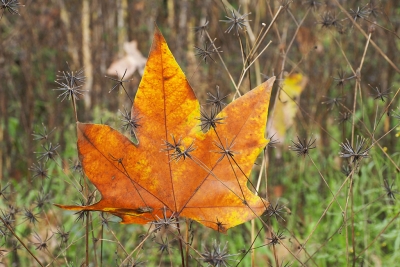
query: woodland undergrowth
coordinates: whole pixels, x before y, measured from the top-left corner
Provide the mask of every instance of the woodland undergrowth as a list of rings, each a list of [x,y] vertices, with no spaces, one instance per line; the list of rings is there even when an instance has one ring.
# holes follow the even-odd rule
[[[87,58],[73,58],[70,52],[77,48],[84,57],[78,42],[65,41],[64,50],[39,50],[41,42],[33,29],[28,28],[25,38],[21,28],[35,10],[30,1],[1,0],[0,43],[1,110],[0,125],[1,157],[0,220],[0,258],[4,266],[384,266],[396,265],[400,258],[400,207],[397,199],[400,167],[400,120],[399,95],[400,88],[399,29],[400,5],[395,1],[287,1],[202,1],[186,2],[186,8],[175,0],[163,5],[157,3],[117,1],[124,8],[124,3],[145,17],[148,4],[159,11],[142,32],[142,52],[149,49],[155,20],[169,45],[206,112],[217,111],[271,77],[276,75],[265,132],[269,142],[254,164],[248,183],[249,189],[270,203],[262,216],[222,233],[207,228],[190,219],[166,216],[146,225],[119,225],[120,219],[106,212],[89,211],[71,212],[60,209],[52,203],[87,206],[100,201],[101,195],[85,175],[78,157],[76,146],[76,121],[107,124],[131,137],[138,125],[130,111],[140,78],[138,72],[132,77],[104,77],[104,69],[87,66]],[[73,27],[84,27],[84,4],[59,2],[39,23],[39,28],[48,23],[64,23],[68,33],[63,40],[67,40]],[[110,7],[103,15],[113,21],[127,20],[127,15],[117,7]],[[104,3],[92,3],[91,24],[104,9]],[[32,38],[39,54],[22,48],[27,38]],[[104,33],[104,44],[116,42],[113,33]],[[184,27],[187,34],[187,47],[177,37]],[[69,20],[65,11],[78,15],[81,24]],[[90,61],[101,60],[93,52]],[[218,123],[207,127],[218,130]],[[234,149],[228,156],[235,158]]]

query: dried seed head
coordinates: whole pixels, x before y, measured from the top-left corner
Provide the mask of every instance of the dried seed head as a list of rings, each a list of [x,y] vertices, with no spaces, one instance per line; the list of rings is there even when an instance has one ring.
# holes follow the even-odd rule
[[[393,200],[395,200],[395,195],[398,194],[399,194],[399,192],[393,189],[394,185],[394,180],[393,180],[392,184],[388,184],[390,183],[386,180],[388,179],[384,179],[384,184],[383,186],[387,197],[388,197]]]
[[[32,180],[33,179],[35,179],[37,177],[44,179],[42,178],[49,178],[48,172],[46,168],[45,169],[45,164],[42,164],[42,162],[37,163],[39,164],[33,164],[32,167],[29,168],[29,170],[33,172]]]
[[[347,138],[345,143],[340,144],[340,146],[342,150],[343,151],[339,152],[339,156],[345,158],[353,158],[352,163],[356,162],[364,158],[368,158],[369,156],[369,150],[372,148],[368,148],[366,144],[366,139],[362,137],[358,136],[357,135],[357,139],[355,148],[353,148],[349,141],[348,142]]]
[[[302,142],[298,136],[297,135],[298,141],[297,143],[293,141],[292,140],[293,146],[289,146],[289,149],[296,152],[298,156],[302,156],[304,157],[310,153],[308,152],[312,149],[316,148],[315,143],[316,139],[313,140],[313,136],[312,135],[307,143],[305,138]]]
[[[390,93],[391,93],[390,88],[382,91],[377,87],[372,87],[369,83],[368,86],[373,89],[376,93],[374,94],[369,94],[375,99],[379,99],[383,102],[385,102],[385,98],[387,99]]]
[[[228,251],[227,246],[228,242],[226,242],[223,248],[221,248],[221,244],[214,240],[213,244],[211,249],[210,249],[205,246],[204,247],[204,251],[205,252],[201,253],[202,258],[200,259],[211,266],[216,267],[229,266],[228,261],[236,261],[228,258],[232,257],[237,255],[235,254],[229,254]]]
[[[175,215],[175,211],[174,213],[173,211],[170,217],[167,216],[167,212],[168,208],[167,207],[163,207],[162,212],[163,210],[163,216],[164,217],[160,218],[156,215],[157,220],[151,222],[151,224],[155,226],[156,231],[160,230],[161,228],[168,229],[172,227],[172,228],[177,229],[177,226],[179,222]]]
[[[2,15],[1,13],[0,19],[2,19],[4,12],[7,11],[11,14],[21,15],[20,14],[18,11],[18,7],[21,6],[25,6],[21,4],[20,4],[18,0],[1,0],[0,3],[0,10],[2,10]]]
[[[164,146],[166,146],[167,147],[161,151],[173,152],[170,155],[172,160],[179,161],[182,157],[185,161],[186,158],[192,158],[191,154],[190,153],[196,149],[194,146],[193,142],[187,147],[185,147],[182,143],[181,137],[178,141],[175,139],[174,135],[171,135],[172,139],[172,143],[168,142],[169,141],[164,140]]]
[[[33,132],[34,139],[32,140],[48,140],[48,139],[50,135],[56,128],[56,127],[52,130],[49,132],[47,132],[47,130],[46,126],[42,123],[43,128],[43,132],[41,132],[37,133]]]
[[[205,63],[207,63],[207,59],[210,59],[215,62],[216,61],[212,58],[212,54],[215,53],[220,52],[220,53],[224,51],[219,51],[219,48],[221,47],[214,47],[214,40],[212,43],[208,44],[207,40],[204,45],[204,48],[202,48],[195,46],[195,48],[197,51],[195,55],[200,57]]]
[[[55,160],[55,158],[58,154],[56,150],[61,146],[57,144],[57,145],[53,147],[52,143],[50,143],[46,145],[42,145],[42,146],[45,151],[43,152],[35,152],[33,153],[39,154],[38,159],[40,160],[44,159],[47,163],[48,160]]]
[[[215,96],[209,92],[207,94],[210,98],[207,99],[207,103],[212,105],[217,110],[215,111],[220,112],[226,104],[226,103],[222,101],[226,98],[227,98],[228,95],[223,96],[223,98],[220,94],[219,87],[217,84],[216,89],[217,91]]]
[[[269,148],[275,148],[275,145],[281,142],[277,139],[274,139],[274,137],[276,134],[275,132],[272,136],[268,137],[269,141],[266,147]]]
[[[279,232],[279,229],[278,232],[274,233],[275,232],[271,232],[271,237],[269,238],[265,238],[270,241],[266,244],[268,245],[270,245],[274,246],[280,244],[281,241],[286,238],[283,234],[283,232]]]
[[[342,96],[336,97],[332,97],[334,98],[324,96],[322,96],[328,100],[325,101],[320,103],[323,104],[328,105],[328,110],[333,110],[334,107],[338,107],[340,104],[345,98],[346,97],[340,97]]]
[[[205,34],[208,25],[209,23],[209,22],[207,19],[204,24],[201,26],[194,27],[195,33],[200,33],[201,38],[203,35],[204,32]]]
[[[36,250],[46,250],[48,249],[48,245],[47,243],[53,236],[53,235],[48,238],[47,233],[45,239],[43,239],[35,232],[33,235],[36,240],[36,242],[31,242],[32,244],[36,246]]]
[[[203,110],[200,111],[201,115],[201,117],[200,118],[196,118],[201,121],[200,125],[201,129],[203,132],[207,132],[210,128],[216,129],[217,128],[217,124],[222,124],[224,119],[226,118],[222,117],[218,117],[218,112],[219,114],[218,107],[214,106],[210,108],[212,109],[211,110],[210,114]]]
[[[357,9],[353,10],[354,9],[350,9],[350,12],[349,12],[355,22],[359,19],[363,19],[368,17],[369,16],[371,12],[367,4],[363,7],[357,7]]]
[[[25,208],[24,215],[25,219],[31,223],[34,224],[37,222],[38,222],[38,220],[36,216],[38,215],[36,213],[35,215],[32,211],[32,210]]]
[[[240,7],[237,13],[239,14],[237,15],[236,14],[234,10],[231,10],[232,15],[231,17],[227,16],[224,16],[228,19],[226,20],[219,20],[226,23],[231,24],[225,32],[226,33],[230,33],[232,29],[234,29],[236,33],[237,37],[239,34],[239,29],[241,30],[246,27],[246,22],[249,22],[249,20],[244,19],[249,15],[252,13],[249,13],[241,15],[239,13],[240,11]]]

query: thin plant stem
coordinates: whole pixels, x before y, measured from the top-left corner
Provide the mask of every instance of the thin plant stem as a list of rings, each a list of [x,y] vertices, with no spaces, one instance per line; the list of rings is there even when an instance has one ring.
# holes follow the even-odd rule
[[[100,245],[100,267],[104,266],[103,265],[103,244],[104,240],[103,242],[104,232],[104,226],[102,223],[101,228],[101,233],[99,234],[101,234],[100,238],[101,236]]]
[[[392,34],[398,38],[399,40],[400,38],[400,37],[397,33],[396,35],[396,32],[392,31],[387,28],[376,23],[367,19],[368,18],[364,18],[362,19],[374,25],[375,26],[376,26]]]
[[[356,73],[347,57],[341,45],[335,37],[333,35],[333,39],[337,45],[343,56],[347,63],[347,64],[350,68],[354,76],[356,76]],[[343,94],[343,85],[341,86],[342,88],[342,96]]]
[[[185,255],[183,248],[182,240],[183,239],[179,238],[179,244],[181,259],[182,267],[185,267],[185,259],[184,255]],[[179,234],[179,236],[183,236],[181,234],[180,224],[178,219],[177,224],[177,230]]]
[[[400,212],[398,212],[388,223],[379,233],[374,239],[374,240],[369,243],[367,247],[362,250],[356,258],[356,260],[358,259],[372,246],[386,230],[400,215]]]
[[[319,225],[323,218],[324,217],[331,206],[341,191],[342,189],[349,179],[350,175],[349,175],[342,184],[333,198],[325,209],[323,213],[318,221],[313,228],[311,232],[307,237],[303,243],[304,247],[305,246],[315,231],[316,229]],[[355,170],[351,171],[354,172],[354,171]]]
[[[352,188],[353,182],[354,171],[350,174],[349,184],[349,188],[347,196],[346,201],[345,209],[343,215],[344,216],[343,223],[345,228],[346,244],[346,258],[347,266],[349,266],[349,260],[350,262],[349,255],[349,245],[348,230],[347,223],[346,223],[348,219],[347,214],[348,207],[349,205],[349,201],[351,197]],[[355,171],[356,167],[354,167],[354,169]]]
[[[90,212],[87,212],[86,217],[85,237],[85,263],[86,265],[84,266],[88,267],[89,265],[89,223],[90,215],[89,217]]]
[[[1,216],[0,217],[1,222],[2,220],[3,225],[7,227],[7,228],[12,234],[20,243],[28,252],[35,260],[40,266],[44,267],[42,263],[39,260],[31,251],[25,244],[18,236],[13,230],[10,225],[7,224]]]
[[[247,67],[243,70],[239,81],[237,85],[239,88],[241,84],[245,75],[245,74],[249,69],[257,60],[262,54],[269,46],[272,42],[271,40],[264,48],[251,63],[249,63]]]
[[[353,24],[365,37],[366,38],[368,38],[368,36],[366,32],[362,29],[360,25],[356,23],[352,17],[347,11],[347,10],[343,8],[343,7],[339,2],[338,0],[334,0],[337,5],[341,10],[350,20]],[[396,72],[400,73],[400,69],[398,68],[381,49],[372,39],[371,42],[372,45],[378,52],[393,68]]]
[[[279,267],[278,255],[277,254],[276,249],[274,244],[273,246],[273,253],[275,262],[275,266],[278,267]]]
[[[325,184],[328,188],[332,196],[333,196],[337,203],[341,211],[343,212],[343,209],[337,199],[336,199],[334,194],[326,180],[317,166],[309,154],[307,154],[309,158],[313,164],[314,166],[317,170],[320,176],[324,182]]]
[[[356,75],[357,77],[357,79],[354,88],[353,106],[352,114],[353,114],[352,118],[352,122],[351,139],[351,143],[352,145],[354,144],[354,140],[355,122],[355,116],[357,100],[357,91],[359,83],[360,75]],[[359,69],[357,69],[356,73],[360,74]]]
[[[233,78],[224,61],[217,48],[211,38],[208,32],[206,30],[205,32],[209,40],[213,46],[217,54],[220,59],[222,64],[228,75],[232,83],[233,84],[238,95],[241,96],[239,89],[236,84]]]
[[[188,235],[190,235],[189,231],[190,225],[189,226],[190,222],[189,219],[187,219],[185,220],[186,224],[186,228],[185,241],[186,246],[185,247],[185,254],[186,262],[189,263],[189,240],[190,236]]]
[[[350,194],[351,206],[351,219],[352,243],[353,264],[353,267],[355,267],[356,259],[356,252],[355,235],[355,229],[354,212],[354,188],[355,187],[351,186]]]
[[[359,90],[361,94],[361,73],[363,65],[371,38],[371,33],[370,33],[367,40],[361,60],[359,67],[356,71],[356,80],[354,92],[353,109],[351,139],[352,146],[354,144],[355,124],[355,120],[357,97],[357,90]],[[350,212],[351,220],[351,233],[353,261],[353,267],[355,267],[355,243],[354,208],[354,198],[353,185],[354,179],[353,181],[353,174],[350,180],[349,196],[351,204]],[[346,238],[347,260],[347,266],[349,263],[349,252],[348,237],[347,239],[348,234],[348,230],[346,225]],[[347,219],[347,210],[348,200],[347,198],[345,215],[345,219]],[[360,94],[361,101],[363,99]]]
[[[248,56],[249,58],[253,57],[253,56],[265,38],[271,28],[274,24],[280,13],[283,7],[281,5],[278,10],[275,14],[268,27],[265,31],[261,38],[260,37],[258,41],[251,50]]]
[[[134,253],[139,249],[142,248],[142,247],[145,242],[151,235],[150,235],[153,231],[150,232],[150,228],[149,227],[147,234],[134,250],[130,253],[129,253],[122,263],[121,262],[120,267],[125,266],[124,264],[126,263],[133,254]]]
[[[287,55],[291,47],[300,28],[300,27],[305,20],[310,10],[310,8],[308,8],[306,13],[296,29],[296,30],[286,50],[283,54],[283,57],[281,65],[280,79],[280,83],[278,87],[278,90],[275,97],[272,108],[270,109],[271,111],[270,120],[268,120],[267,125],[267,130],[271,128],[272,124],[272,120],[274,118],[275,107],[279,97],[281,85],[282,83],[283,74],[286,62]]]

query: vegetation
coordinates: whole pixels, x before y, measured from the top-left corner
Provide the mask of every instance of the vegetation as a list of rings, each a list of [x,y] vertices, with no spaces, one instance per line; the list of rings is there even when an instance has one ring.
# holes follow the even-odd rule
[[[400,4],[393,0],[368,2],[332,0],[326,1],[230,1],[223,0],[113,1],[41,1],[37,3],[1,0],[0,5],[0,195],[0,256],[5,266],[301,266],[394,266],[400,260],[400,236],[398,190],[400,163],[399,127],[400,121],[399,97],[400,85],[399,32]],[[76,149],[76,116],[80,121],[107,124],[131,136],[129,111],[141,79],[140,68],[130,76],[108,79],[107,69],[114,60],[124,57],[123,48],[125,42],[136,40],[138,49],[145,55],[150,48],[156,22],[197,96],[206,109],[219,98],[229,95],[221,101],[227,104],[272,76],[277,76],[271,99],[266,135],[271,141],[255,163],[250,179],[258,188],[257,193],[272,203],[262,217],[235,227],[224,234],[185,218],[180,218],[179,229],[164,227],[155,230],[154,224],[138,225],[119,225],[119,218],[104,212],[81,211],[75,214],[58,208],[53,203],[88,205],[96,202],[102,197],[83,173]],[[285,125],[289,113],[295,117],[292,125]]]

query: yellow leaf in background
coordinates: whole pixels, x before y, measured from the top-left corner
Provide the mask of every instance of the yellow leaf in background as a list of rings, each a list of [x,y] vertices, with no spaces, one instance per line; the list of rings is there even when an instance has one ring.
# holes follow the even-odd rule
[[[291,74],[284,79],[282,89],[280,90],[280,94],[275,105],[275,109],[273,113],[272,125],[270,133],[272,134],[276,133],[274,137],[275,138],[283,142],[287,131],[293,124],[294,118],[298,110],[299,98],[307,83],[308,79],[301,74]]]

